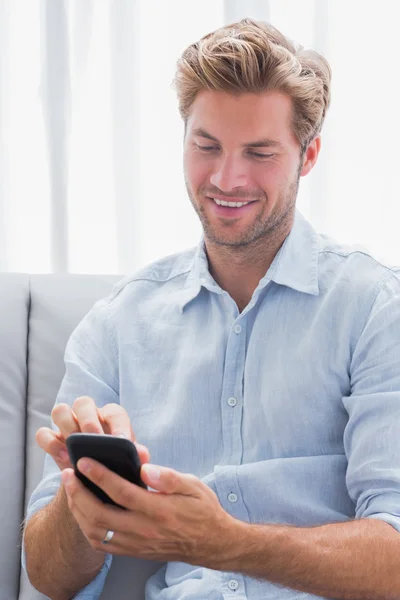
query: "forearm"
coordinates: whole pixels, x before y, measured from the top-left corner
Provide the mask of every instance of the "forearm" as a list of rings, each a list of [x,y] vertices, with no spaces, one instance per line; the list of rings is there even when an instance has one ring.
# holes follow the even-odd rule
[[[339,600],[392,600],[400,598],[400,535],[390,524],[370,518],[343,523],[331,524],[310,528],[273,525],[251,525],[238,521],[231,527],[235,543],[230,542],[229,551],[222,560],[222,564],[215,567],[225,571],[239,572],[253,577],[265,579],[283,586],[329,598],[335,598]]]
[[[31,518],[27,525],[25,533],[25,543],[27,570],[28,576],[32,584],[40,591],[53,600],[69,600],[92,580],[100,570],[104,561],[104,554],[93,550],[79,528],[68,506],[67,499],[62,486],[57,495],[51,503]]]

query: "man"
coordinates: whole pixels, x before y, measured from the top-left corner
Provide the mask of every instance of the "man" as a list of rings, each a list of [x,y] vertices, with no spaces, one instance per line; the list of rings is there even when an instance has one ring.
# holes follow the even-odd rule
[[[400,371],[396,344],[400,334],[400,287],[397,272],[380,264],[364,252],[347,249],[316,233],[294,208],[300,176],[306,176],[316,163],[320,149],[320,132],[330,98],[330,68],[321,56],[295,47],[271,26],[246,20],[215,32],[186,49],[178,65],[176,85],[185,126],[184,165],[188,194],[205,230],[200,248],[163,259],[117,285],[109,297],[97,303],[71,336],[66,351],[66,373],[52,415],[56,430],[39,429],[37,441],[48,454],[44,478],[31,499],[24,539],[28,574],[34,585],[52,599],[99,598],[112,557],[119,554],[165,561],[166,565],[147,582],[146,595],[149,600],[244,598],[255,600],[323,597],[342,599],[387,599],[400,598],[400,472],[398,458],[400,419]],[[78,467],[126,510],[103,505],[75,478],[65,451],[65,439],[76,430],[138,437],[143,481],[160,494],[137,488],[91,460],[82,460]]]

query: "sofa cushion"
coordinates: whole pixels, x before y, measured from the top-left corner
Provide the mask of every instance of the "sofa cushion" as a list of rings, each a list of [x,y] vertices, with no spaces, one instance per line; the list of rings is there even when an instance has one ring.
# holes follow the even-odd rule
[[[1,274],[0,279],[0,483],[1,489],[0,502],[2,551],[0,553],[0,567],[1,597],[8,600],[17,600],[20,575],[20,526],[23,518],[24,506],[24,485],[25,473],[24,469],[25,453],[25,401],[27,381],[27,351],[29,296],[29,276],[21,274]]]
[[[28,364],[27,406],[26,449],[26,486],[24,502],[25,510],[31,494],[42,476],[44,453],[36,444],[35,435],[38,428],[42,426],[50,426],[50,414],[65,371],[64,362],[64,349],[69,337],[76,326],[97,300],[109,294],[113,285],[121,278],[117,276],[84,275],[76,274],[60,275],[30,275],[30,296]],[[20,600],[29,600],[44,599],[45,597],[34,590],[27,579],[25,572],[22,572],[21,583]]]

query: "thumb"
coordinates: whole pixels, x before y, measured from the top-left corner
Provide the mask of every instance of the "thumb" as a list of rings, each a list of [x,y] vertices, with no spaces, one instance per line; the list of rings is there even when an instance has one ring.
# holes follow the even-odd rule
[[[161,467],[149,463],[145,463],[141,469],[141,477],[145,484],[158,491],[169,494],[178,494],[192,496],[199,495],[197,494],[199,480],[195,476],[188,474],[184,474],[169,468]]]

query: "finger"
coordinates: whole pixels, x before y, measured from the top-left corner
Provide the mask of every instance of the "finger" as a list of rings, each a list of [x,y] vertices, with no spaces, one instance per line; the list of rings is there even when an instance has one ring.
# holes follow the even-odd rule
[[[46,427],[41,427],[36,434],[36,440],[38,444],[44,451],[52,456],[60,470],[71,466],[68,453],[65,444],[60,439],[57,433]]]
[[[65,469],[62,474],[62,482],[69,501],[69,506],[75,515],[78,511],[81,516],[81,520],[89,524],[92,531],[99,530],[102,534],[105,529],[127,531],[132,521],[133,515],[124,510],[101,501],[82,483],[76,475],[73,469]],[[94,533],[91,537],[97,537]],[[103,536],[98,539],[102,540]]]
[[[91,481],[99,487],[115,502],[119,505],[137,512],[143,512],[147,514],[151,509],[152,505],[152,493],[126,480],[96,461],[88,458],[83,458],[78,461],[77,466],[79,470]]]
[[[150,458],[149,450],[143,445],[137,442],[135,434],[133,430],[130,418],[126,410],[118,404],[114,403],[110,403],[98,410],[100,420],[106,433],[129,439],[134,442],[140,459],[141,464],[149,462]]]
[[[100,524],[103,524],[103,520],[101,519],[102,511],[105,506],[105,504],[92,493],[77,477],[73,469],[65,469],[62,474],[62,483],[69,499],[71,505],[79,505],[79,509],[86,517],[94,514],[100,515],[101,520]]]
[[[99,409],[99,417],[106,427],[104,430],[112,435],[124,437],[132,441],[132,442],[136,441],[136,437],[132,428],[130,417],[125,409],[121,405],[114,403],[110,403]]]
[[[72,469],[65,469],[62,474],[62,484],[66,493],[69,508],[77,522],[80,528],[90,543],[100,535],[98,531],[104,531],[110,528],[109,520],[105,513],[106,505],[102,502],[80,482]]]
[[[85,516],[79,511],[79,507],[74,507],[74,517],[93,549],[100,552],[113,554],[114,555],[136,556],[149,559],[155,558],[156,560],[165,561],[165,554],[156,558],[152,546],[146,548],[147,537],[143,539],[143,537],[132,534],[132,528],[135,527],[135,521],[131,519],[129,523],[131,527],[129,534],[125,533],[127,531],[126,527],[119,529],[114,528],[110,525],[102,528],[98,527],[92,527],[90,522],[88,522]],[[105,543],[106,534],[111,530],[114,534],[110,541]],[[142,520],[137,525],[143,527]],[[149,525],[147,530],[151,531],[151,525]],[[130,513],[131,518],[133,513]]]
[[[54,423],[60,430],[60,432],[64,438],[67,438],[70,434],[75,433],[80,431],[79,426],[77,422],[71,407],[67,404],[61,403],[55,406],[52,411],[51,415]]]
[[[98,525],[96,520],[90,519],[81,511],[79,505],[75,505],[70,509],[82,532],[94,550],[105,553],[124,555],[128,555],[132,548],[132,534],[127,535],[120,532],[125,531],[127,527],[122,527],[118,529],[108,521],[108,524]],[[109,530],[115,532],[110,542],[104,543],[105,536]]]
[[[190,496],[199,496],[200,488],[202,484],[198,478],[190,474],[184,474],[169,468],[157,466],[153,464],[144,464],[141,469],[141,477],[144,483],[157,491],[169,494],[178,494]]]
[[[72,407],[78,423],[81,432],[86,433],[95,433],[100,434],[104,433],[103,427],[101,423],[96,405],[93,399],[87,396],[82,396],[75,400]]]

